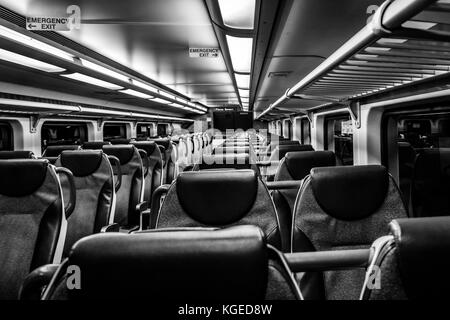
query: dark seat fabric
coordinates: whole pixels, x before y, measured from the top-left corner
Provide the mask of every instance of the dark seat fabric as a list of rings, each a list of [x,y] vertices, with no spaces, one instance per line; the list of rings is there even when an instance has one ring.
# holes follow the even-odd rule
[[[64,251],[64,256],[68,255],[70,249],[75,242],[85,236],[100,232],[102,228],[112,222],[114,206],[114,183],[113,170],[107,156],[100,150],[82,150],[78,151],[63,151],[56,162],[56,166],[68,168],[73,174],[76,190],[76,203],[75,208],[71,215],[67,218],[68,225]],[[61,177],[61,182],[64,191],[65,182],[63,177]]]
[[[254,170],[229,170],[225,171],[208,171],[182,172],[171,186],[165,198],[159,213],[152,225],[157,228],[206,226],[224,227],[228,226],[249,224],[259,226],[267,236],[268,243],[281,249],[281,240],[278,217],[267,188]]]
[[[152,139],[153,142],[162,147],[163,147],[162,155],[163,161],[163,182],[166,183],[171,183],[175,177],[175,165],[176,159],[174,159],[173,150],[174,148],[172,143],[170,139]]]
[[[78,145],[56,145],[54,146],[48,146],[45,150],[42,155],[42,157],[57,157],[65,150],[76,150],[80,149],[80,146]]]
[[[398,151],[399,173],[399,186],[406,203],[409,204],[410,202],[411,189],[411,185],[416,155],[415,151],[409,142],[400,141],[398,144]],[[408,210],[410,209],[408,205]]]
[[[240,226],[222,230],[206,229],[188,229],[153,231],[128,235],[114,233],[90,236],[79,241],[71,252],[67,265],[78,265],[81,271],[81,290],[67,290],[66,278],[55,279],[56,285],[46,290],[45,297],[51,299],[137,299],[193,301],[253,300],[299,299],[301,295],[281,256],[273,249],[267,247],[261,229],[251,226]]]
[[[298,195],[294,209],[292,233],[292,252],[369,248],[368,247],[379,237],[384,235],[388,224],[393,219],[407,217],[407,213],[397,185],[385,167],[376,165],[366,166],[334,167],[313,168],[310,175],[304,181]],[[298,276],[305,299],[358,299],[364,278],[364,269],[358,269],[346,271],[333,271],[321,273],[305,273]]]
[[[413,217],[439,216],[450,215],[450,149],[424,149],[417,157],[415,162],[412,183],[411,198],[413,213]]]
[[[32,159],[36,157],[32,151],[0,151],[0,160],[17,159]]]
[[[314,151],[314,149],[311,145],[307,145],[293,144],[292,145],[288,144],[286,145],[280,145],[275,148],[271,154],[270,159],[268,160],[272,161],[279,160],[283,159],[288,152],[293,152],[310,151]]]
[[[110,139],[109,142],[114,145],[118,145],[129,144],[131,140],[127,138],[117,138],[113,139]]]
[[[282,181],[303,180],[310,172],[312,168],[319,167],[328,167],[335,166],[336,162],[334,153],[330,151],[305,151],[301,152],[290,152],[285,155],[280,164],[274,178],[274,181]],[[281,233],[286,247],[290,247],[291,238],[292,220],[293,211],[299,188],[294,189],[278,190],[272,191],[272,197],[278,213],[282,232]]]
[[[192,171],[204,170],[225,169],[251,169],[259,174],[259,169],[255,164],[251,162],[249,154],[218,154],[216,155],[205,155],[201,158],[202,162],[194,165]]]
[[[112,144],[110,142],[102,141],[89,141],[91,142],[87,142],[83,143],[82,148],[82,149],[89,150],[93,150],[102,149],[104,145],[108,145]]]
[[[0,300],[11,299],[17,299],[20,286],[22,282],[31,271],[40,266],[47,264],[60,262],[64,244],[66,224],[62,199],[62,194],[57,174],[53,166],[49,165],[45,160],[23,160],[0,160],[0,288]]]
[[[136,210],[136,205],[143,201],[144,189],[144,180],[143,163],[137,148],[133,145],[107,145],[103,147],[103,151],[108,155],[114,156],[118,158],[120,162],[121,172],[121,186],[116,195],[116,205],[114,217],[114,222],[124,227],[130,227],[139,225],[139,214]],[[117,174],[116,169],[113,168],[115,176]]]
[[[427,218],[402,219],[394,220],[390,225],[390,231],[391,237],[382,242],[380,254],[374,258],[373,265],[377,266],[380,277],[378,287],[364,286],[362,298],[373,300],[402,300],[406,299],[417,300],[448,300],[450,296],[448,289],[450,285],[450,275],[448,271],[450,267],[450,258],[448,254],[450,250],[450,217],[431,217]]]
[[[144,201],[146,201],[151,205],[151,198],[153,193],[162,183],[162,169],[163,171],[162,156],[160,150],[155,142],[146,141],[144,142],[133,142],[136,148],[143,150],[147,153],[148,160],[149,162],[148,169],[148,173],[145,179]]]

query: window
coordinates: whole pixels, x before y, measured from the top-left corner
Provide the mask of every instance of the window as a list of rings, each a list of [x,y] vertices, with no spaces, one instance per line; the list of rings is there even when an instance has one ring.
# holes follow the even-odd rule
[[[311,144],[311,125],[309,120],[305,118],[301,119],[301,143],[304,144]]]
[[[10,151],[14,149],[13,140],[13,132],[12,128],[10,124],[5,122],[0,122],[0,151]]]
[[[148,123],[142,124],[143,123],[139,123],[137,126],[136,130],[137,140],[146,140],[146,139],[154,136],[153,127],[153,125]]]
[[[338,115],[340,116],[327,117],[325,120],[325,149],[328,150],[334,151],[339,162],[343,165],[353,165],[353,128],[352,121],[349,115]]]
[[[171,127],[169,124],[165,123],[158,123],[157,126],[157,135],[161,137],[166,137],[170,135],[171,135]]]
[[[41,132],[41,144],[42,150],[46,149],[48,146],[59,145],[78,145],[83,143],[88,140],[87,123],[65,122],[45,122],[42,127]]]
[[[126,123],[105,123],[103,127],[103,131],[104,141],[109,141],[113,139],[126,139],[127,137]]]

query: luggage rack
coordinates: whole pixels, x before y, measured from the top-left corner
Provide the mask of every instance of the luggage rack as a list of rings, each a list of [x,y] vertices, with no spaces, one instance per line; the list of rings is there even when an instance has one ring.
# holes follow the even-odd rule
[[[336,104],[352,105],[352,102],[364,97],[384,91],[412,84],[445,74],[450,73],[450,0],[388,0],[382,4],[368,24],[315,69],[256,117],[256,119],[267,119],[271,116],[276,115],[274,111],[286,111],[278,107],[291,99],[323,101],[319,107]]]

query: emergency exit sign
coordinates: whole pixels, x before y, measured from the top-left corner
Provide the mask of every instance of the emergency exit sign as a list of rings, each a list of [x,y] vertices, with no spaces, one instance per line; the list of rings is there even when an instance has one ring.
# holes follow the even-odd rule
[[[64,17],[26,17],[26,29],[36,31],[68,31],[69,29],[68,23],[70,18]]]
[[[189,48],[189,57],[192,58],[218,58],[219,56],[219,52],[220,52],[218,48]]]

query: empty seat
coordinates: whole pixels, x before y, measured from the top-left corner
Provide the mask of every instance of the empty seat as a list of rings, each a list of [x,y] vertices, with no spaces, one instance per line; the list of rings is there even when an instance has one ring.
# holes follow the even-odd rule
[[[106,154],[117,157],[120,161],[121,179],[121,186],[117,193],[117,198],[114,218],[114,222],[117,223],[125,229],[139,225],[140,221],[140,217],[139,213],[136,209],[136,206],[143,201],[144,189],[144,173],[142,160],[137,148],[133,145],[103,145],[103,150]],[[118,173],[114,167],[114,174],[117,175]]]
[[[334,153],[330,151],[306,151],[302,152],[289,152],[282,160],[278,168],[273,181],[282,181],[303,180],[310,172],[312,168],[319,167],[328,167],[335,166],[336,162]],[[281,228],[283,229],[282,235],[286,237],[283,242],[290,245],[290,241],[292,224],[292,218],[294,206],[299,188],[294,189],[276,190],[272,191],[272,197],[279,215]]]
[[[118,145],[129,144],[131,140],[132,139],[124,138],[116,138],[114,139],[110,139],[109,142],[114,145]]]
[[[176,159],[174,159],[173,145],[169,139],[152,139],[156,144],[164,148],[161,150],[163,161],[163,182],[166,183],[171,183],[173,180],[175,176],[175,167]]]
[[[374,243],[373,252],[378,253],[373,258],[373,263],[369,266],[361,297],[365,299],[376,300],[402,300],[406,299],[423,301],[428,300],[448,300],[449,295],[450,277],[448,271],[450,267],[450,259],[448,254],[450,250],[450,217],[432,217],[430,218],[398,219],[390,223],[390,236],[383,237]]]
[[[437,216],[450,215],[450,149],[425,149],[417,156],[415,164],[412,181],[411,199],[413,212],[413,217]]]
[[[162,183],[162,177],[163,179],[162,170],[163,166],[162,161],[162,156],[160,150],[155,142],[148,141],[142,142],[133,142],[133,145],[137,148],[145,151],[147,155],[148,167],[148,173],[145,178],[144,200],[151,204],[151,197],[153,193]]]
[[[287,267],[283,256],[273,249],[267,247],[261,229],[251,226],[241,226],[223,230],[205,229],[185,229],[161,231],[150,231],[128,235],[116,233],[94,235],[83,239],[76,243],[65,266],[76,265],[81,269],[81,289],[67,290],[67,271],[57,274],[51,286],[45,292],[44,299],[53,300],[80,299],[144,299],[150,302],[168,300],[184,301],[201,300],[216,301],[231,300],[276,300],[301,299],[301,294]]]
[[[81,146],[77,145],[56,145],[54,146],[48,146],[45,150],[42,155],[42,157],[50,158],[57,157],[65,150],[79,150]]]
[[[73,244],[80,239],[85,236],[100,232],[102,228],[113,222],[114,218],[115,186],[112,167],[108,158],[101,150],[82,150],[78,151],[63,151],[57,161],[55,165],[59,167],[64,167],[70,170],[73,175],[76,191],[76,205],[72,214],[67,218],[68,224],[67,233],[64,250],[64,256],[67,256]],[[64,187],[64,181],[61,177],[61,182]]]
[[[366,166],[334,167],[313,168],[310,175],[304,181],[298,195],[294,209],[292,233],[292,251],[294,252],[368,248],[379,237],[385,234],[387,224],[393,219],[407,217],[407,213],[397,185],[385,167],[376,165]],[[357,299],[364,279],[364,269],[346,271],[338,271],[319,273],[307,273],[300,275],[302,292],[306,298],[315,299]]]
[[[0,160],[0,271],[0,300],[9,299],[17,299],[20,286],[27,275],[34,269],[43,265],[60,262],[63,250],[66,230],[66,221],[65,214],[69,215],[73,209],[75,199],[69,199],[70,206],[65,209],[63,203],[63,197],[57,173],[71,175],[67,170],[50,165],[46,160],[23,160]]]
[[[259,169],[255,164],[251,162],[249,154],[217,154],[215,155],[204,155],[200,163],[194,165],[192,171],[205,170],[230,169],[251,169],[259,174]]]
[[[207,226],[225,226],[249,224],[258,225],[265,233],[269,243],[281,249],[281,240],[278,217],[267,188],[254,170],[230,170],[228,171],[208,171],[186,172],[181,173],[169,189],[161,208],[157,214],[152,215],[153,221],[152,225],[156,228]]]
[[[36,157],[32,151],[0,151],[0,160],[15,159],[32,159]]]
[[[82,148],[83,149],[87,150],[91,150],[102,149],[104,145],[108,145],[112,144],[110,142],[102,141],[89,141],[91,142],[87,142],[83,143]]]

